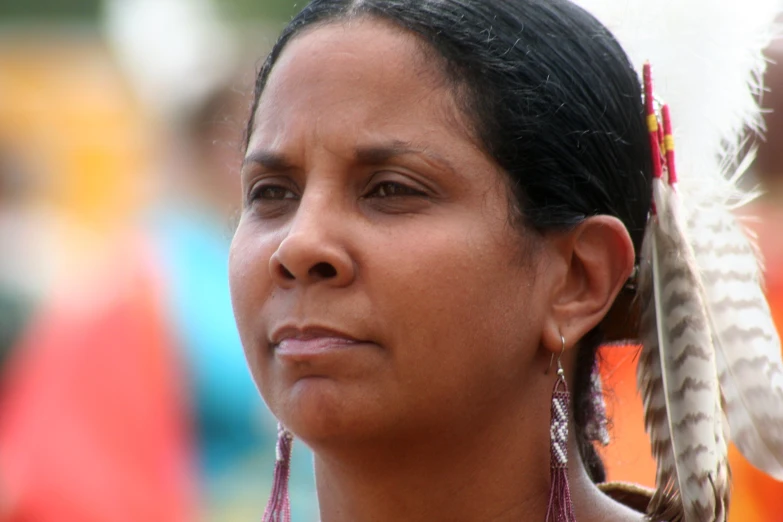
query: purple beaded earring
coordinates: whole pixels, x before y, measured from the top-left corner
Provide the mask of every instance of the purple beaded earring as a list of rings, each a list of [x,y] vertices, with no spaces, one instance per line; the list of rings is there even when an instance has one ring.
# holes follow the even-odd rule
[[[552,397],[550,431],[550,489],[549,502],[545,522],[576,522],[568,480],[568,460],[567,456],[570,397],[561,362],[561,357],[565,350],[565,338],[561,335],[562,349],[557,361],[557,379],[553,390]]]
[[[291,518],[290,511],[289,486],[290,468],[290,461],[293,442],[293,436],[282,424],[278,423],[278,435],[276,449],[276,459],[272,489],[270,496],[262,521],[265,522],[290,522]]]

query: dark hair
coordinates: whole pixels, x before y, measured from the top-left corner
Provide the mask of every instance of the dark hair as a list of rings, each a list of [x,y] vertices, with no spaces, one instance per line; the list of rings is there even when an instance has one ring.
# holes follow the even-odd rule
[[[506,172],[522,224],[540,232],[573,227],[590,215],[612,215],[624,222],[639,253],[651,200],[651,156],[643,112],[639,78],[627,56],[610,32],[588,13],[566,0],[314,0],[287,25],[258,74],[248,132],[249,136],[256,107],[272,68],[288,42],[305,28],[321,23],[371,15],[420,36],[442,60],[443,72],[481,145]],[[584,429],[594,414],[591,398],[591,370],[604,336],[600,325],[581,340],[573,395],[576,432],[583,460],[594,481],[604,479],[603,467]]]

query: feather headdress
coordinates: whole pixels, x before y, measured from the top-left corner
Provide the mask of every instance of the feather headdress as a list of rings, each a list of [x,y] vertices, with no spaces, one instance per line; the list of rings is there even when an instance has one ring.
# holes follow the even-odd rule
[[[765,64],[762,52],[775,32],[773,22],[781,4],[776,0],[747,0],[742,2],[682,1],[577,0],[614,32],[640,70],[646,59],[655,64],[657,84],[679,124],[672,130],[668,105],[657,116],[649,67],[645,67],[646,106],[654,159],[653,208],[642,249],[639,283],[639,298],[642,312],[640,336],[644,345],[638,368],[638,384],[644,401],[646,425],[657,463],[656,492],[647,514],[654,520],[696,522],[725,521],[730,492],[727,447],[730,439],[754,466],[783,481],[783,366],[780,343],[763,293],[759,261],[749,236],[730,210],[750,200],[735,184],[747,163],[738,160],[745,130],[761,126],[756,98]],[[674,137],[678,142],[677,168],[674,163]]]

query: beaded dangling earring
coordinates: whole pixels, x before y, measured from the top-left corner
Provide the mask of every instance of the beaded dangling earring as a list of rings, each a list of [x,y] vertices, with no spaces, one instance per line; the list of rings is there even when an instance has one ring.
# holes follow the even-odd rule
[[[290,461],[293,442],[293,435],[282,424],[278,423],[278,435],[276,449],[276,459],[272,489],[270,496],[262,521],[265,522],[290,522],[291,518],[290,511],[290,503],[288,487],[290,472]]]
[[[567,456],[570,397],[561,362],[561,357],[565,350],[565,338],[561,335],[562,349],[557,361],[557,378],[552,395],[550,431],[550,489],[549,502],[545,522],[576,522],[568,480],[568,460]]]

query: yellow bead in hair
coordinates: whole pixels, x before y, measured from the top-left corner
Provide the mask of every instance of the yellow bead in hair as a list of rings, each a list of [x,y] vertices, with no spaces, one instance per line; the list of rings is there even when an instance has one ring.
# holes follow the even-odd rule
[[[647,116],[647,120],[648,130],[651,132],[658,132],[658,121],[656,115],[652,114],[651,114]]]
[[[673,135],[669,134],[668,134],[664,136],[664,143],[665,151],[674,151],[675,148]]]

